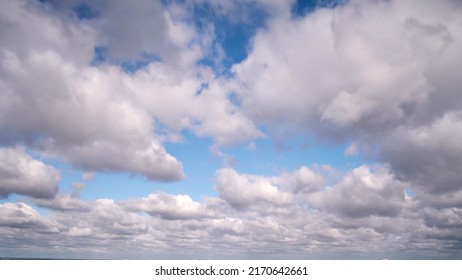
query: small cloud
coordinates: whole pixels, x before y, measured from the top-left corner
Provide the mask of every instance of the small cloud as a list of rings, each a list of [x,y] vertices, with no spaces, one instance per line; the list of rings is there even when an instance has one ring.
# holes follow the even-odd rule
[[[354,143],[352,143],[346,148],[344,152],[344,156],[348,157],[352,157],[357,155],[359,151],[359,150],[358,146]]]
[[[82,178],[84,181],[88,181],[93,179],[95,175],[95,173],[93,172],[84,172],[82,176]]]

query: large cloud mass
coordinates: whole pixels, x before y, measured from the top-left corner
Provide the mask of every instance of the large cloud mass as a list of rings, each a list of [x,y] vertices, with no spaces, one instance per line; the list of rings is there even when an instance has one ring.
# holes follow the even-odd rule
[[[32,253],[41,251],[41,243],[52,244],[54,248],[68,247],[63,251],[53,249],[50,253],[58,257],[63,253],[76,257],[92,255],[110,257],[150,257],[155,247],[157,257],[173,257],[192,258],[198,254],[204,257],[217,258],[249,257],[254,258],[372,258],[384,257],[401,258],[455,258],[460,247],[460,226],[461,212],[459,208],[439,209],[419,206],[420,201],[406,196],[403,185],[393,177],[386,166],[363,166],[344,174],[331,186],[323,185],[322,181],[312,179],[324,176],[313,171],[310,181],[313,187],[300,192],[300,173],[308,174],[310,169],[304,167],[291,173],[284,173],[271,177],[241,174],[231,169],[222,169],[216,174],[215,181],[219,190],[235,190],[234,196],[230,193],[222,194],[222,198],[208,198],[202,202],[194,201],[187,195],[171,195],[164,193],[155,193],[143,198],[120,201],[105,199],[87,201],[61,195],[51,199],[38,199],[33,201],[36,205],[54,210],[51,215],[42,216],[27,203],[6,203],[0,205],[0,231],[16,250]],[[23,243],[22,235],[27,233],[36,245],[29,247]],[[274,202],[272,194],[278,192],[286,199],[282,202]],[[238,180],[245,182],[240,191],[235,188]],[[60,239],[52,238],[50,232],[60,235]],[[242,203],[236,204],[236,196],[241,196]],[[419,250],[430,251],[435,253],[420,254]]]
[[[68,161],[85,169],[96,170],[124,171],[143,175],[153,180],[177,180],[183,176],[181,163],[167,153],[154,133],[152,118],[132,101],[128,91],[121,80],[125,75],[121,70],[111,67],[100,69],[88,66],[93,58],[96,31],[88,25],[74,21],[66,21],[38,3],[29,1],[15,1],[5,4],[1,15],[4,22],[1,26],[2,41],[7,43],[2,45],[1,50],[0,137],[1,142],[7,144],[18,142],[23,143],[36,150]],[[40,26],[41,30],[34,30]]]
[[[456,94],[459,80],[454,75],[460,64],[460,43],[457,38],[461,28],[459,18],[461,6],[453,1],[428,1],[419,4],[415,1],[398,2],[394,1],[351,1],[347,4],[336,9],[322,9],[298,20],[275,20],[270,23],[269,29],[261,32],[255,38],[251,50],[245,61],[233,67],[242,91],[243,106],[254,119],[264,123],[281,124],[291,121],[302,127],[313,127],[317,122],[341,128],[346,127],[355,133],[363,129],[369,133],[402,123],[419,123],[441,117],[442,113],[460,108],[460,96]]]
[[[354,146],[368,152],[375,158],[390,165],[392,171],[399,179],[411,182],[417,192],[437,194],[459,191],[462,182],[459,171],[461,167],[460,146],[456,140],[460,131],[460,116],[462,108],[461,79],[457,77],[462,60],[460,53],[462,28],[460,17],[462,6],[455,1],[404,1],[350,1],[334,9],[319,9],[304,17],[295,20],[277,19],[270,22],[269,28],[258,33],[254,40],[248,57],[241,63],[233,66],[236,85],[239,90],[244,112],[253,120],[266,125],[276,133],[280,131],[315,133],[328,138],[352,140],[359,144]]]

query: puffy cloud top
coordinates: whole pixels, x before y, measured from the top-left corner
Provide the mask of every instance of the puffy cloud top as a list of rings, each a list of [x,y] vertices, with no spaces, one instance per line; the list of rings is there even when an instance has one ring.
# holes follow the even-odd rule
[[[165,219],[199,219],[213,216],[213,212],[199,203],[192,200],[190,196],[186,195],[172,195],[164,193],[159,193],[157,194],[150,194],[147,198],[128,200],[123,203],[124,207],[130,211],[139,212],[145,212],[153,216],[159,216]]]
[[[260,203],[266,203],[279,205],[283,205],[291,201],[292,197],[290,193],[284,192],[274,185],[267,178],[243,174],[239,174],[234,170],[230,168],[226,168],[216,171],[215,185],[221,197],[232,206],[238,208],[246,208],[257,205]]]

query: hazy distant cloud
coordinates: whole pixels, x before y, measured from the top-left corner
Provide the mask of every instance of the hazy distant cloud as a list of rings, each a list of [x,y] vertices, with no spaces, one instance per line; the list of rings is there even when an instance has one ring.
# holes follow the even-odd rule
[[[28,204],[3,204],[0,208],[0,232],[12,242],[18,242],[14,247],[21,248],[21,240],[14,238],[40,226],[42,231],[29,236],[37,243],[49,242],[49,232],[53,230],[61,237],[51,242],[60,248],[71,241],[77,248],[61,249],[74,256],[95,253],[99,256],[115,257],[119,251],[126,257],[154,256],[163,257],[174,251],[176,257],[193,258],[199,253],[204,256],[218,258],[266,257],[270,252],[273,257],[301,257],[307,254],[316,257],[337,258],[382,256],[398,258],[422,257],[415,251],[426,250],[435,251],[435,258],[455,257],[450,250],[444,252],[436,248],[445,244],[459,245],[461,212],[456,208],[440,211],[435,208],[420,206],[416,197],[410,200],[404,198],[405,185],[395,179],[386,166],[362,166],[346,173],[329,187],[323,184],[322,175],[306,167],[290,172],[268,177],[239,173],[232,169],[222,169],[217,175],[216,184],[222,198],[207,198],[201,202],[194,201],[187,195],[174,195],[166,193],[155,193],[143,198],[118,201],[103,199],[86,201],[60,194],[53,199],[32,201],[36,205],[53,210],[51,215],[41,216]],[[240,194],[223,193],[223,188],[229,188]],[[237,204],[233,199],[240,196],[244,204]],[[110,253],[107,249],[108,242],[112,244]],[[138,248],[135,255],[130,255],[134,248]],[[285,200],[278,203],[277,195]],[[13,208],[16,214],[10,217]],[[76,236],[85,238],[75,240]]]
[[[79,199],[79,195],[70,195],[58,194],[52,199],[37,199],[31,200],[35,205],[53,210],[58,211],[83,212],[87,212],[91,211],[91,203],[85,202]]]
[[[56,204],[45,201],[39,202],[38,205],[52,209],[57,210],[51,218],[59,225],[64,236],[68,235],[72,236],[79,235],[88,235],[95,239],[104,238],[105,236],[109,239],[118,239],[125,235],[135,235],[144,234],[148,228],[142,217],[125,211],[111,199],[100,199],[92,201],[83,201],[69,197],[62,196],[57,198]]]
[[[145,233],[147,231],[147,227],[139,216],[126,212],[111,199],[100,199],[95,201],[94,205],[92,207],[92,213],[97,213],[93,219],[86,220],[90,223],[89,225],[93,228],[99,229],[105,232],[116,235],[132,235]]]
[[[60,179],[59,171],[53,167],[35,159],[25,152],[23,148],[18,147],[14,148],[0,148],[0,196],[6,197],[11,194],[20,194],[38,198],[52,198],[57,192]]]
[[[33,53],[22,61],[13,53],[3,61],[3,71],[10,78],[4,81],[4,85],[7,89],[4,96],[6,102],[2,103],[3,119],[0,125],[4,129],[0,139],[6,141],[26,141],[32,147],[50,155],[65,159],[87,170],[99,171],[103,170],[122,171],[143,175],[153,180],[176,180],[182,178],[182,166],[177,160],[167,153],[153,133],[152,128],[152,121],[147,113],[133,105],[124,95],[123,88],[118,87],[117,79],[121,78],[122,73],[117,70],[102,72],[89,68],[79,69],[63,60],[57,53]],[[47,81],[52,78],[54,82],[52,86]],[[14,95],[6,94],[11,91]]]

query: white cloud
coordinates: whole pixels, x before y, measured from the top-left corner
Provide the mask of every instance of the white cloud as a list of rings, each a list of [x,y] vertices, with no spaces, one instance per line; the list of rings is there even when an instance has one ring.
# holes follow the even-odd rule
[[[177,180],[183,177],[182,164],[166,152],[154,130],[153,118],[133,101],[129,91],[122,81],[129,76],[116,67],[107,67],[97,68],[89,66],[89,58],[83,63],[82,59],[76,57],[72,54],[90,50],[81,47],[76,41],[82,39],[82,44],[94,44],[81,29],[92,29],[84,23],[80,23],[49,13],[45,13],[44,8],[34,4],[26,5],[10,5],[18,17],[10,18],[19,24],[3,25],[2,39],[22,31],[22,36],[13,38],[8,44],[2,45],[0,67],[2,92],[0,96],[1,101],[0,141],[4,143],[26,142],[29,147],[42,153],[66,160],[89,171],[100,171],[104,170],[126,172],[143,175],[152,180]],[[18,38],[27,37],[42,21],[44,29],[49,35],[19,47],[15,46],[21,43]],[[68,41],[65,51],[54,43]],[[93,55],[92,47],[89,55]],[[29,16],[19,16],[21,13]]]
[[[206,206],[192,200],[190,196],[186,195],[172,195],[164,193],[154,193],[156,194],[151,194],[147,197],[138,199],[129,200],[121,203],[127,210],[135,212],[145,212],[153,216],[158,216],[164,219],[197,219],[208,218],[214,216],[213,212],[206,208]]]
[[[336,128],[353,137],[359,134],[369,136],[383,133],[403,122],[413,123],[430,119],[445,111],[460,107],[461,100],[454,89],[461,87],[459,81],[452,73],[456,73],[460,65],[460,40],[455,40],[461,32],[457,21],[461,6],[450,1],[428,1],[422,5],[418,1],[398,2],[374,2],[351,1],[334,9],[320,9],[297,20],[281,18],[271,21],[268,28],[259,32],[254,39],[249,55],[243,62],[233,67],[236,82],[246,113],[253,121],[271,126],[294,126],[298,129],[318,129],[321,133],[328,129]]]
[[[0,142],[9,145],[21,142],[31,149],[44,155],[66,161],[87,171],[103,171],[124,172],[141,175],[153,180],[169,181],[178,180],[184,177],[182,164],[165,150],[162,141],[178,141],[182,129],[188,129],[200,136],[212,137],[218,145],[227,145],[261,136],[255,125],[239,111],[238,107],[230,102],[226,82],[218,80],[208,68],[194,65],[204,54],[201,48],[207,48],[192,28],[163,10],[161,5],[140,0],[140,5],[128,5],[134,14],[142,11],[143,15],[135,25],[160,20],[167,26],[168,33],[144,42],[146,46],[141,43],[148,34],[133,32],[122,32],[119,39],[117,33],[106,30],[117,30],[119,24],[111,17],[121,13],[126,4],[108,3],[107,8],[102,2],[86,3],[104,11],[95,19],[80,21],[71,15],[70,9],[77,4],[71,1],[64,3],[18,3],[8,5],[9,13],[2,13],[2,17],[13,24],[3,26],[2,37],[9,42],[0,48],[0,101]],[[94,48],[105,34],[114,56],[128,59],[137,54],[128,52],[157,51],[159,46],[166,50],[159,50],[161,56],[166,59],[159,62],[151,62],[142,70],[132,73],[126,73],[117,65],[104,64],[97,66],[89,65],[94,55]],[[21,41],[34,33],[35,26],[44,26],[47,35],[28,42]],[[134,41],[128,40],[124,36],[140,36]],[[171,38],[164,45],[164,36]],[[161,19],[151,16],[151,12],[155,15],[161,15]],[[133,48],[133,44],[138,45],[141,49]],[[170,44],[177,46],[171,49]]]
[[[53,167],[35,159],[25,152],[23,148],[18,147],[14,148],[0,148],[0,196],[8,196],[11,194],[20,194],[38,198],[52,198],[57,192],[60,179],[59,171]]]
[[[461,180],[460,176],[461,162],[457,135],[460,130],[460,115],[462,100],[459,90],[462,86],[461,79],[454,74],[461,72],[462,59],[460,35],[462,31],[459,19],[462,7],[457,1],[349,1],[332,9],[318,9],[303,17],[292,19],[281,17],[270,20],[267,28],[258,32],[254,39],[247,58],[242,62],[233,66],[235,86],[243,105],[243,113],[255,123],[267,127],[270,135],[277,139],[277,131],[314,134],[333,138],[336,142],[347,141],[361,144],[362,151],[370,157],[390,166],[390,171],[400,180],[412,182],[417,193],[428,192],[435,196],[444,193],[457,193]],[[344,152],[347,156],[355,153],[355,146],[351,146]]]
[[[81,228],[75,227],[71,227],[68,232],[68,235],[72,237],[89,237],[93,234],[93,230],[91,228],[87,227]]]
[[[3,96],[6,100],[2,109],[4,117],[0,125],[4,128],[8,127],[16,141],[26,140],[32,147],[52,155],[60,157],[86,169],[97,171],[103,170],[124,171],[143,175],[153,180],[174,180],[182,177],[181,163],[167,153],[153,133],[152,122],[148,114],[129,101],[123,86],[118,81],[124,74],[115,69],[99,70],[92,68],[79,69],[64,61],[57,53],[41,53],[31,52],[31,56],[20,62],[20,68],[11,69],[8,60],[4,62],[4,70],[10,78],[3,82],[14,95],[7,94]],[[45,81],[54,80],[53,85]],[[5,135],[6,141],[11,136]],[[13,59],[18,59],[12,53]]]
[[[434,258],[447,258],[453,256],[450,251],[444,252],[437,249],[451,240],[454,247],[459,243],[451,237],[458,236],[460,212],[456,207],[442,211],[433,208],[420,208],[418,201],[406,201],[403,194],[404,185],[395,179],[388,168],[381,166],[372,167],[362,166],[348,172],[331,187],[322,186],[322,176],[304,166],[293,172],[270,177],[238,173],[231,169],[221,169],[215,180],[239,193],[231,198],[231,191],[221,198],[208,198],[201,202],[193,201],[188,195],[174,195],[166,193],[156,193],[143,198],[116,202],[110,199],[86,201],[60,194],[53,199],[32,201],[36,205],[53,210],[51,214],[43,217],[29,205],[13,204],[0,207],[0,233],[7,237],[11,245],[21,251],[29,251],[20,245],[23,240],[17,237],[27,234],[35,244],[51,244],[69,256],[84,256],[90,254],[101,257],[136,258],[170,257],[197,258],[197,254],[209,258],[261,258],[270,255],[274,257],[301,257],[309,255],[315,258],[373,258],[377,257],[404,258],[424,256],[421,250],[435,252]],[[22,213],[14,224],[8,218],[12,209],[24,209],[16,212],[15,217]],[[234,204],[240,192],[247,197],[240,199],[248,204]],[[31,233],[39,224],[42,231]],[[52,240],[48,232],[55,231]],[[58,254],[51,249],[50,254]],[[107,250],[109,243],[111,250]]]
[[[404,184],[396,180],[386,167],[379,167],[373,171],[367,166],[361,166],[356,168],[350,173],[345,175],[339,183],[315,194],[308,198],[309,206],[319,210],[327,211],[353,218],[358,218],[372,215],[383,216],[397,216],[406,206],[406,202],[404,194]]]
[[[394,61],[393,51],[402,47],[398,31],[401,23],[394,13],[400,16],[411,11],[392,10],[391,22],[380,20],[375,16],[385,8],[380,5],[353,3],[349,5],[342,6],[334,10],[319,10],[297,21],[273,21],[267,32],[260,32],[255,38],[251,52],[245,61],[234,67],[238,82],[242,85],[242,95],[247,113],[259,122],[284,124],[291,121],[303,126],[314,122],[321,121],[340,126],[351,126],[365,121],[383,125],[404,116],[401,106],[408,103],[417,104],[423,100],[427,90],[422,71],[413,53]],[[384,53],[382,41],[397,45],[386,46],[392,54]],[[378,29],[385,29],[380,38],[374,37]],[[356,15],[355,9],[365,9],[361,16]],[[280,98],[283,91],[285,98]]]
[[[33,201],[35,205],[53,210],[58,211],[84,212],[91,212],[91,203],[85,202],[79,199],[79,195],[65,195],[60,193],[52,199],[34,199]]]
[[[251,175],[241,174],[237,173],[234,169],[228,168],[224,168],[217,171],[215,177],[215,187],[219,193],[220,197],[232,206],[236,208],[248,208],[262,203],[266,203],[281,206],[288,203],[293,199],[290,193],[284,192],[278,189],[278,187],[272,184],[268,178]]]
[[[141,106],[144,108],[175,133],[183,129],[189,129],[199,136],[212,137],[220,146],[249,141],[262,135],[251,121],[241,113],[239,108],[228,99],[228,95],[232,88],[228,83],[214,76],[210,69],[198,66],[195,71],[185,71],[176,69],[161,63],[151,63],[144,71],[140,71],[125,81],[129,88]]]

